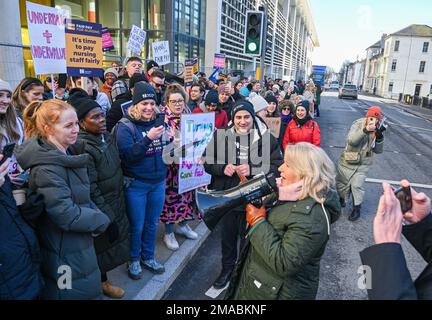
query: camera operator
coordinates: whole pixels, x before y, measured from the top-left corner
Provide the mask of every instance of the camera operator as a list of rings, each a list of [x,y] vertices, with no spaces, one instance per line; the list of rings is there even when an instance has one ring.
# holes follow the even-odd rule
[[[363,186],[370,167],[373,163],[374,158],[374,154],[379,154],[383,152],[383,149],[385,125],[379,123],[382,117],[381,107],[373,106],[368,109],[366,117],[354,121],[349,132],[346,147],[340,157],[337,168],[336,185],[340,200],[341,206],[345,208],[345,200],[350,191],[353,198],[353,209],[349,217],[349,221],[356,221],[360,216],[361,206],[365,192]]]
[[[241,175],[249,179],[262,172],[266,174],[272,172],[278,176],[278,166],[283,162],[281,150],[277,141],[264,124],[255,116],[254,107],[250,102],[241,100],[232,108],[232,120],[226,129],[220,129],[215,132],[212,140],[206,150],[205,157],[205,171],[213,177],[209,189],[220,191],[237,186],[240,182],[237,172]],[[235,265],[238,255],[237,246],[239,235],[242,240],[246,228],[245,212],[245,206],[234,209],[232,213],[226,215],[221,219],[222,241],[222,271],[212,286],[216,289],[222,289],[226,287]]]
[[[363,265],[371,267],[372,285],[368,292],[369,300],[390,300],[409,299],[432,300],[432,226],[431,199],[423,193],[418,193],[411,187],[412,203],[412,209],[403,215],[400,204],[389,184],[383,183],[384,194],[380,199],[373,226],[374,238],[376,244],[360,252],[360,255]],[[413,246],[422,256],[428,264],[414,283],[409,272],[401,245],[401,232]],[[410,187],[408,180],[402,180],[401,186]],[[406,223],[403,227],[404,218]]]

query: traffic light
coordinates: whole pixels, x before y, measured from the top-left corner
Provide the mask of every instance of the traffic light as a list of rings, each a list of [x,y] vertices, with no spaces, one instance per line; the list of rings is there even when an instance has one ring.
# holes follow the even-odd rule
[[[246,14],[245,44],[244,53],[248,55],[261,56],[261,50],[263,41],[264,19],[264,12],[260,11],[247,11]]]

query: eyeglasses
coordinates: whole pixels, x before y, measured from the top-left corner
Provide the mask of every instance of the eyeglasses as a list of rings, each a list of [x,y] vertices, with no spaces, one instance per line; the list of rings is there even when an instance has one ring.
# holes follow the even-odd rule
[[[288,107],[285,107],[281,108],[281,110],[290,110],[290,108]]]
[[[52,81],[51,77],[49,77],[46,79],[46,83],[47,82],[51,83]],[[56,77],[54,77],[54,82],[58,81],[58,78]]]
[[[153,82],[155,86],[160,88],[164,88],[166,86],[164,84],[160,84]]]
[[[178,105],[183,104],[185,100],[183,99],[179,100],[169,100],[169,103],[174,105]]]

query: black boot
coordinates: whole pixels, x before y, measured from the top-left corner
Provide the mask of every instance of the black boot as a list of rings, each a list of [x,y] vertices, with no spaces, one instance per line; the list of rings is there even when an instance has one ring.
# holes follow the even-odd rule
[[[351,221],[357,221],[355,220],[359,219],[360,215],[361,205],[358,205],[353,207],[353,210],[348,219]]]
[[[222,289],[226,286],[230,279],[232,274],[233,269],[231,268],[223,268],[220,274],[213,284],[213,287],[216,289]]]
[[[346,207],[346,205],[345,198],[340,197],[340,204],[342,208]]]

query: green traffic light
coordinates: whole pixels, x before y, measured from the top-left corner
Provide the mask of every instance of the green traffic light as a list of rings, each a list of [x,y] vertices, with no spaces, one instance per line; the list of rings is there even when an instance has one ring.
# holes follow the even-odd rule
[[[255,52],[257,49],[257,44],[254,42],[250,42],[248,45],[248,50],[252,52]]]

